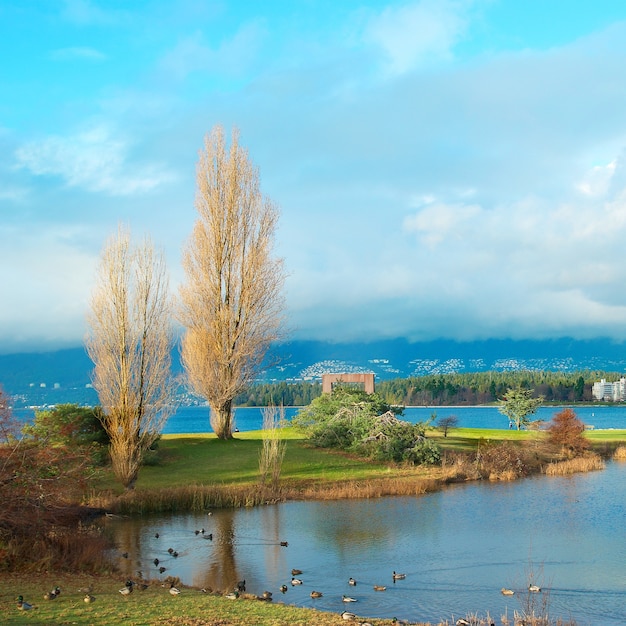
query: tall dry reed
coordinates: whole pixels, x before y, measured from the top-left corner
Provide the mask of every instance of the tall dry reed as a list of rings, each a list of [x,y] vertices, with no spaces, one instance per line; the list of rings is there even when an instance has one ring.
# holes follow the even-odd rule
[[[280,429],[285,422],[285,414],[284,407],[278,408],[274,406],[270,406],[263,410],[263,423],[262,446],[259,456],[259,463],[260,485],[276,490],[278,487],[283,462],[286,450],[286,441],[280,437]]]
[[[622,461],[626,460],[626,447],[625,445],[621,445],[616,448],[616,449],[613,454],[613,459],[618,461]]]
[[[599,455],[593,454],[583,456],[563,461],[548,464],[545,471],[546,475],[554,476],[593,471],[604,469],[605,463]]]

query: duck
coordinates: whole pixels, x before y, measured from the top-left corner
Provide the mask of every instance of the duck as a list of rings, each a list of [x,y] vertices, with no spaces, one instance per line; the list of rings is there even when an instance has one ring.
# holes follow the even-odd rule
[[[17,606],[18,610],[22,610],[24,611],[33,609],[33,605],[25,601],[22,595],[19,595],[16,600],[17,600]]]
[[[393,570],[392,576],[393,580],[401,580],[406,578],[406,574],[401,573],[397,573],[394,571]]]
[[[302,574],[303,572],[302,570],[293,568],[291,571],[292,576],[297,576]]]
[[[291,581],[291,585],[293,586],[298,585],[302,585],[303,583],[304,582],[300,579],[293,577],[292,577]]]
[[[44,599],[49,600],[53,600],[57,598],[61,593],[61,589],[57,586],[50,591],[45,594],[44,595]]]
[[[207,533],[209,534],[204,534],[203,533],[202,538],[208,540],[212,540],[213,538],[213,534],[211,533]]]
[[[343,595],[342,597],[342,601],[345,602],[355,602],[358,600],[349,596]]]
[[[353,613],[348,611],[344,611],[341,613],[341,617],[345,620],[352,620],[356,619],[356,614]]]
[[[239,597],[239,593],[237,591],[233,591],[223,596],[228,599],[235,600]]]
[[[374,585],[373,588],[376,591],[384,591],[386,590],[386,586],[378,585]]]
[[[513,590],[506,588],[502,588],[501,591],[502,594],[506,596],[510,596],[514,595],[515,592]]]
[[[531,592],[536,593],[540,592],[541,590],[541,588],[537,585],[533,584],[529,584],[528,590]]]
[[[284,584],[280,586],[280,590],[283,594],[287,592],[288,588],[286,584]]]
[[[262,594],[262,598],[266,600],[271,600],[272,598],[272,592],[268,591],[264,591]]]
[[[352,586],[356,586],[357,583],[355,579],[351,577],[350,576],[348,583],[348,584]]]
[[[237,582],[236,589],[239,592],[245,592],[246,590],[246,583],[245,579],[242,580]]]
[[[133,590],[134,583],[130,580],[127,580],[124,587],[118,591],[118,592],[124,596],[127,596],[131,594]]]
[[[288,542],[286,541],[280,541],[280,546],[283,547],[288,547]]]
[[[323,593],[318,591],[313,590],[312,592],[311,590],[310,597],[313,598],[319,598],[323,596]]]
[[[95,602],[96,598],[88,593],[84,596],[84,602],[87,604]]]
[[[181,592],[178,588],[173,585],[169,588],[169,593],[174,596],[176,596],[180,594]]]
[[[167,568],[162,566],[160,567],[159,568],[159,573],[162,574],[166,571]]]

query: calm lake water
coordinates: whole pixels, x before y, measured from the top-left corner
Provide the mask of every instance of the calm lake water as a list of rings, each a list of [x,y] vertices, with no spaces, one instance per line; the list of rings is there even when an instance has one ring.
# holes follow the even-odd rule
[[[476,612],[484,616],[488,610],[498,624],[501,616],[523,608],[527,600],[548,601],[551,617],[575,618],[580,626],[587,624],[614,626],[626,624],[626,536],[622,528],[626,517],[626,464],[610,463],[606,470],[569,477],[537,477],[506,484],[473,483],[422,496],[331,502],[293,502],[249,509],[217,510],[211,513],[105,521],[115,538],[120,553],[129,552],[129,559],[118,558],[127,576],[135,576],[138,569],[147,577],[160,577],[153,561],[156,557],[167,570],[162,576],[178,576],[186,584],[226,591],[245,578],[249,593],[273,592],[275,601],[340,613],[344,608],[343,593],[358,599],[346,608],[364,617],[388,617],[435,622]],[[291,568],[302,569],[303,586],[291,587]],[[530,595],[526,590],[531,580],[546,591]],[[406,574],[406,579],[392,583],[392,570]],[[507,598],[500,593],[502,587],[514,588],[516,595]],[[214,537],[209,541],[194,532],[203,528]],[[324,597],[314,600],[309,595],[312,590],[322,591]],[[179,552],[178,558],[171,557],[166,550],[171,547]],[[373,591],[374,584],[387,586],[385,592]],[[290,587],[283,596],[278,589],[283,583]],[[350,577],[357,579],[357,587],[347,585]]]
[[[458,426],[477,428],[508,428],[508,421],[494,405],[490,407],[410,407],[405,409],[403,419],[413,422],[426,421],[434,412],[438,418],[453,415],[458,418]],[[201,406],[181,407],[168,421],[162,432],[169,434],[211,432],[208,407]],[[616,428],[614,429],[626,428],[626,406],[617,405],[613,406],[574,406],[573,408],[579,418],[585,423],[599,429]],[[235,413],[235,424],[240,431],[256,430],[262,428],[263,410],[259,408],[236,408]],[[535,415],[536,419],[548,420],[565,407],[541,407]],[[290,419],[298,412],[298,408],[287,407],[285,411],[285,418]]]
[[[508,421],[495,406],[482,407],[409,407],[405,409],[403,419],[413,422],[426,421],[434,413],[439,418],[453,415],[458,418],[458,426],[472,428],[508,428]],[[180,407],[169,419],[162,432],[166,434],[197,433],[212,432],[209,421],[209,408],[205,406]],[[626,429],[626,406],[622,405],[613,406],[573,406],[574,411],[583,422],[598,429]],[[257,430],[262,428],[263,418],[263,408],[235,408],[235,425],[241,431]],[[554,414],[565,407],[540,407],[534,418],[549,421]],[[20,421],[29,421],[33,419],[34,413],[32,409],[17,409],[13,412]],[[289,420],[301,409],[292,407],[285,407],[285,418]]]

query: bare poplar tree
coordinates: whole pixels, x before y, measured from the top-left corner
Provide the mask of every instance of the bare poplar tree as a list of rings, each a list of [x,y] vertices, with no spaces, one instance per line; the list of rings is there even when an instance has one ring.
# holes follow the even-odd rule
[[[237,130],[233,131],[230,146],[226,145],[223,128],[217,126],[205,140],[204,150],[200,151],[197,173],[196,206],[198,217],[183,256],[186,281],[181,287],[181,303],[180,318],[186,329],[182,342],[182,360],[191,386],[197,394],[207,399],[211,409],[211,426],[220,439],[232,439],[232,405],[234,398],[254,380],[271,343],[278,338],[282,317],[282,288],[284,277],[282,260],[271,256],[279,211],[272,202],[260,192],[259,172],[250,160],[247,150],[239,145]]]
[[[89,331],[86,342],[88,353],[94,363],[93,384],[98,394],[102,409],[101,421],[110,438],[110,454],[115,475],[128,490],[133,488],[145,453],[159,436],[162,427],[173,410],[173,385],[170,377],[171,351],[173,339],[171,328],[171,303],[167,271],[163,254],[157,251],[147,236],[140,246],[132,246],[130,232],[120,227],[117,234],[108,241],[103,251],[88,318]]]

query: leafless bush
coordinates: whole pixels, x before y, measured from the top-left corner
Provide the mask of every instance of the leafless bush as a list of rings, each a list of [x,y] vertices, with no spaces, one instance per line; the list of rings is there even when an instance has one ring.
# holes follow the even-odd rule
[[[529,465],[528,454],[524,448],[507,442],[496,444],[486,444],[481,446],[476,455],[476,467],[480,477],[492,480],[513,480],[525,476],[529,473]]]
[[[34,569],[83,570],[95,571],[105,566],[104,551],[106,543],[101,536],[89,530],[83,523],[94,511],[77,505],[83,492],[87,468],[85,458],[66,448],[44,447],[21,440],[0,446],[0,561],[4,570]]]

